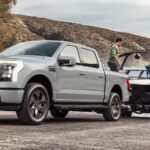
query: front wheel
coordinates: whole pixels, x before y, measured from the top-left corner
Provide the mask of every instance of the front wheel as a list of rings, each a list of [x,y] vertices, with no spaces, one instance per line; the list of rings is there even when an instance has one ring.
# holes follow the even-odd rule
[[[108,108],[104,111],[103,115],[105,120],[108,121],[115,121],[119,120],[119,119],[121,115],[121,101],[120,96],[116,93],[112,92],[108,103]]]
[[[37,125],[35,124],[40,124],[46,119],[48,111],[49,111],[49,96],[46,88],[42,85],[38,83],[29,83],[26,88],[22,105],[21,109],[16,112],[18,117],[20,121],[26,124],[32,124]]]

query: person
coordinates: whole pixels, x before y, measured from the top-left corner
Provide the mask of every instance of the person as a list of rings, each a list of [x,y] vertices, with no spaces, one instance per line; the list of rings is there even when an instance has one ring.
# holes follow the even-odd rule
[[[114,71],[119,72],[120,63],[119,62],[119,57],[120,51],[119,47],[123,44],[123,42],[122,38],[117,38],[115,44],[114,43],[110,49],[109,56],[108,65],[111,71]]]

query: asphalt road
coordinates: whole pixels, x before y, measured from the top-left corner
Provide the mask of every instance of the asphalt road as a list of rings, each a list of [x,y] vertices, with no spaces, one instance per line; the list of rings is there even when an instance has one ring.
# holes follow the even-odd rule
[[[66,119],[59,120],[54,119],[49,115],[47,121],[41,125],[37,126],[26,126],[19,123],[16,116],[14,112],[0,112],[0,150],[11,149],[36,149],[43,150],[47,149],[58,150],[93,150],[97,149],[100,150],[150,150],[150,118],[146,116],[147,117],[133,117],[129,119],[122,119],[117,122],[104,122],[102,115],[94,113],[90,113],[70,112]]]

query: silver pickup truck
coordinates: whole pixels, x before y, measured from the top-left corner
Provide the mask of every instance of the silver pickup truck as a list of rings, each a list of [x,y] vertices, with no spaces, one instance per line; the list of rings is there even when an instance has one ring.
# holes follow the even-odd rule
[[[49,110],[54,118],[63,118],[67,115],[69,111],[94,111],[98,113],[102,113],[106,121],[115,121],[120,118],[121,110],[121,104],[129,101],[128,80],[127,75],[104,70],[97,52],[93,49],[83,45],[62,41],[30,41],[26,42],[20,43],[7,49],[2,53],[0,55],[0,110],[9,110],[16,111],[18,117],[24,124],[39,124],[43,122],[47,116]]]

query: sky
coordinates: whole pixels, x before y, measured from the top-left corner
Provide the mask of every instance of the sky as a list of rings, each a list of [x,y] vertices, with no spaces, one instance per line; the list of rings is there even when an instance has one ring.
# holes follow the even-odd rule
[[[139,35],[149,37],[150,39],[150,0],[17,0],[17,4],[12,10],[13,13],[35,16],[47,18],[55,20],[68,22],[79,23],[84,25],[88,25],[105,28],[110,29],[117,31],[128,32]]]

